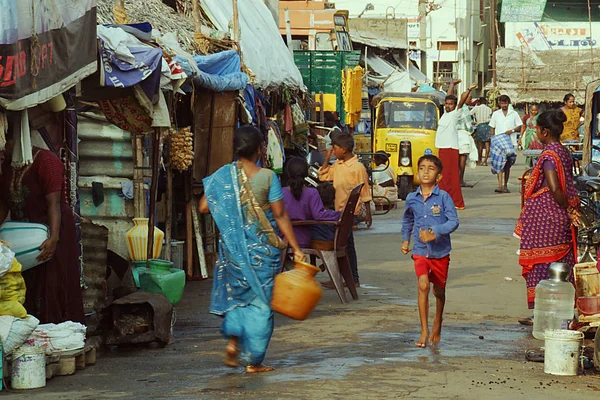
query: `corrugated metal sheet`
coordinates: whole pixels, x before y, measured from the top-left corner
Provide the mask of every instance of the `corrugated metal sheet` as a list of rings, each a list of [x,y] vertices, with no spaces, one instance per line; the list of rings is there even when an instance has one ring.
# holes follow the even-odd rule
[[[103,116],[94,113],[90,118],[83,114],[78,116],[79,158],[79,185],[81,205],[81,215],[95,223],[109,229],[108,248],[127,259],[127,250],[125,238],[126,232],[133,226],[132,219],[134,215],[133,201],[125,200],[122,194],[121,182],[132,182],[133,176],[133,151],[130,133],[122,130],[105,120]],[[92,182],[98,182],[103,184],[104,202],[98,206],[94,205],[92,194]]]
[[[88,335],[95,330],[98,324],[100,312],[104,305],[104,301],[106,297],[106,287],[105,280],[107,264],[107,256],[108,232],[107,228],[92,223],[84,220],[81,225],[83,245],[83,260],[85,267],[85,276],[87,287],[83,292],[84,309],[86,314],[94,312],[96,313],[85,320],[88,327]]]

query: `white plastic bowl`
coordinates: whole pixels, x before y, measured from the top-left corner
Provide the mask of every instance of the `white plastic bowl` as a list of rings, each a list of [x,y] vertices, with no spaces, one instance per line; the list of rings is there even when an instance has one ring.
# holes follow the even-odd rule
[[[0,228],[0,239],[9,244],[10,248],[15,254],[16,258],[22,266],[22,271],[25,271],[41,264],[36,258],[42,253],[39,248],[44,241],[48,239],[49,235],[49,229],[45,224],[11,221],[6,221]]]

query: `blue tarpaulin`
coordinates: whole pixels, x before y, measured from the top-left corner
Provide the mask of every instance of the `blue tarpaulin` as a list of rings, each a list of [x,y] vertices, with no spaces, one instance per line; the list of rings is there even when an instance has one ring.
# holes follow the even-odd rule
[[[174,57],[188,76],[192,76],[195,84],[201,87],[219,92],[241,90],[245,88],[249,82],[249,78],[247,74],[241,71],[241,62],[239,54],[234,50],[231,50],[209,55],[197,55],[193,57],[199,72],[194,70],[189,64],[186,59],[179,57]]]

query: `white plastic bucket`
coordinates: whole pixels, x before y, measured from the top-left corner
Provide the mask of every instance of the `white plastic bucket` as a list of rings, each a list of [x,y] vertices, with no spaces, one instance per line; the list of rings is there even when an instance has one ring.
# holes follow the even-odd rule
[[[580,358],[580,350],[584,335],[582,332],[566,330],[545,330],[545,337],[544,372],[552,375],[573,376],[577,375]]]
[[[13,360],[11,364],[11,387],[14,389],[32,389],[46,387],[46,363],[44,350],[40,347],[30,346],[26,347],[20,347],[15,350],[13,354]]]

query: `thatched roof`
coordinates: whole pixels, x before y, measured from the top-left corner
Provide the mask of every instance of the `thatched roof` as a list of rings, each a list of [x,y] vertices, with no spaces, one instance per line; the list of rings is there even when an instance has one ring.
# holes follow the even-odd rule
[[[196,53],[194,45],[194,21],[189,11],[186,15],[177,13],[174,9],[164,3],[160,0],[125,0],[125,6],[129,22],[150,22],[152,26],[163,34],[171,32],[175,32],[183,49],[193,54]],[[113,10],[114,0],[97,0],[97,21],[101,24],[109,24],[114,23],[114,19]],[[211,23],[204,19],[204,24],[208,27],[212,27]],[[192,7],[187,7],[190,12]],[[181,3],[189,3],[189,1]]]
[[[600,76],[600,62],[596,61],[592,65],[592,59],[589,49],[577,51],[551,50],[533,52],[527,48],[504,48],[497,51],[497,85],[500,93],[509,95],[513,103],[528,102],[562,102],[565,94],[573,93],[579,103],[585,99],[585,88],[587,83]]]

